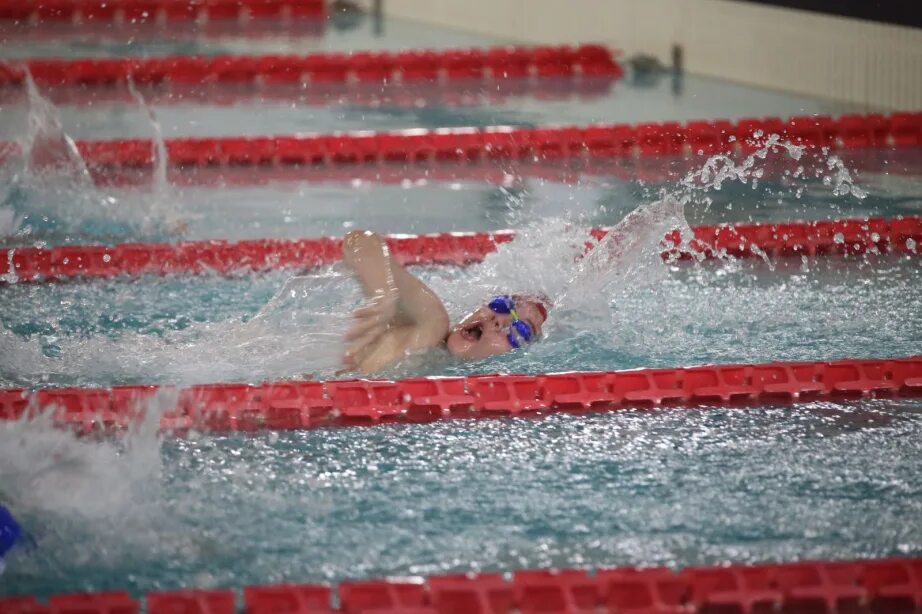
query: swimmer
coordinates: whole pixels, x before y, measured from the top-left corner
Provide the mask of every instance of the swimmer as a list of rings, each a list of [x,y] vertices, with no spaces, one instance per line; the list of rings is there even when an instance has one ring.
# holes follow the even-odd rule
[[[348,346],[343,360],[349,370],[367,374],[393,365],[408,356],[441,347],[456,357],[465,360],[476,360],[518,349],[539,339],[547,316],[546,302],[529,295],[502,295],[494,297],[452,327],[445,307],[433,291],[392,258],[385,240],[370,231],[352,231],[345,236],[342,249],[344,261],[361,285],[367,304],[354,311],[355,324],[346,335]]]

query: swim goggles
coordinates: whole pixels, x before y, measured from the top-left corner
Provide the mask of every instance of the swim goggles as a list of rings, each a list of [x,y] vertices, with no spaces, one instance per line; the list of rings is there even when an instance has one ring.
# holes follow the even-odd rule
[[[507,337],[510,344],[514,349],[519,349],[521,346],[521,340],[529,344],[533,339],[535,335],[529,325],[520,319],[516,310],[514,301],[507,295],[501,295],[493,298],[487,305],[494,313],[511,315],[513,318]]]

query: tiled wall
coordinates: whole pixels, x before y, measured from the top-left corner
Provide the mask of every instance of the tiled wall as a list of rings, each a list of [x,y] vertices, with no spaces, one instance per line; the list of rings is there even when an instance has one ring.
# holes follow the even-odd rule
[[[723,78],[754,85],[854,103],[873,109],[922,109],[922,30],[726,0],[383,0],[386,14],[468,31],[509,41],[542,43],[603,42],[623,50],[628,56],[638,53],[653,54],[669,65],[673,44],[683,46],[685,69],[692,73]]]

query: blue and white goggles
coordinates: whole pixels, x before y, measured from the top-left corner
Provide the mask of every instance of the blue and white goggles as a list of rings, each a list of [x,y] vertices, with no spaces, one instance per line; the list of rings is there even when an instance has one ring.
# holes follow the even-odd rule
[[[513,299],[507,295],[500,295],[493,298],[487,305],[494,313],[511,315],[513,319],[510,327],[507,333],[507,338],[511,346],[515,349],[519,349],[523,341],[530,344],[536,337],[535,333],[527,323],[519,319]]]

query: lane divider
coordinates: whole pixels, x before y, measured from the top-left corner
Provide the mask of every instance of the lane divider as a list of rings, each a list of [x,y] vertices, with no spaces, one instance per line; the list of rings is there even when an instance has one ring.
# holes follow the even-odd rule
[[[319,381],[288,381],[260,384],[209,384],[180,389],[170,386],[121,386],[97,389],[72,388],[35,390],[9,389],[0,391],[0,419],[14,420],[51,410],[55,423],[85,434],[123,428],[154,404],[164,410],[160,426],[164,431],[181,434],[190,430],[220,432],[424,422],[446,419],[482,418],[612,410],[627,407],[695,406],[721,404],[776,404],[821,399],[922,396],[922,355],[909,358],[703,366],[680,368],[658,368],[603,372],[575,372],[537,375],[479,375],[463,377],[426,377],[393,381],[358,379]]]
[[[95,23],[133,24],[146,23],[175,23],[278,18],[324,17],[326,13],[326,0],[84,0],[0,0],[0,22],[11,22],[15,24],[70,23],[76,26]]]
[[[649,123],[635,125],[599,125],[583,127],[512,127],[413,129],[390,132],[358,132],[328,135],[304,135],[265,137],[188,138],[166,140],[165,146],[170,167],[190,169],[344,166],[397,163],[564,160],[605,157],[610,158],[705,155],[738,150],[748,154],[763,146],[765,136],[775,134],[794,144],[845,149],[865,149],[916,148],[922,146],[922,112],[889,115],[852,115],[834,119],[828,116],[780,118],[705,121]],[[81,141],[76,144],[87,165],[98,172],[126,169],[152,169],[154,161],[154,144],[147,139]],[[9,143],[0,148],[8,158],[17,154],[19,148]]]
[[[242,56],[185,56],[64,60],[60,59],[35,59],[26,61],[26,66],[39,87],[77,86],[87,88],[127,85],[129,78],[139,86],[197,85],[213,83],[240,85],[280,85],[359,82],[371,83],[487,79],[498,80],[523,77],[620,76],[623,72],[609,49],[600,45],[584,45],[577,47],[564,46],[508,47],[436,50],[382,51],[343,53],[316,53],[302,56],[286,55]],[[0,62],[0,86],[23,86],[27,72],[16,62]]]
[[[377,612],[392,614],[535,614],[553,612],[671,613],[738,612],[916,612],[922,609],[922,558],[895,557],[854,561],[814,560],[793,562],[690,567],[677,571],[666,567],[541,570],[518,570],[510,574],[488,573],[372,580],[342,581],[335,587],[325,584],[288,584],[272,586],[249,586],[242,590],[244,613],[257,614],[340,612],[344,613]],[[77,611],[88,614],[139,614],[174,614],[181,612],[204,614],[237,614],[238,592],[230,589],[189,589],[147,593],[143,599],[135,599],[126,592],[84,593],[51,596],[46,605],[29,596],[0,598],[0,614],[40,614]]]
[[[112,246],[94,245],[72,245],[49,248],[7,248],[8,274],[15,272],[16,282],[42,282],[78,278],[87,279],[123,276],[217,273],[221,274],[282,269],[306,270],[339,261],[342,241],[339,237],[295,240],[267,239],[230,242],[219,240],[192,241],[175,244],[147,243],[129,243]],[[694,239],[680,252],[681,235],[678,229],[664,236],[664,259],[776,257],[809,257],[831,255],[891,254],[922,255],[922,216],[914,217],[855,219],[775,223],[742,223],[694,227]],[[404,265],[465,265],[481,261],[501,244],[514,240],[515,231],[504,230],[495,232],[449,233],[422,235],[393,235],[386,238],[393,254]],[[587,249],[593,245],[589,238],[600,240],[608,233],[604,228],[587,232]]]
[[[5,20],[0,16],[0,31],[7,45],[26,45],[38,43],[74,43],[103,38],[108,41],[143,45],[158,40],[167,35],[171,43],[199,41],[203,39],[228,38],[249,41],[272,39],[276,41],[303,41],[307,38],[321,38],[325,32],[327,20],[308,17],[300,19],[296,16],[292,19],[274,18],[264,19],[234,18],[219,18],[206,21],[181,21],[156,18],[154,22],[148,21],[133,22],[124,20],[115,27],[112,21],[83,20],[73,28],[64,28],[62,22],[51,22],[36,20]],[[16,101],[6,91],[0,90],[0,98],[5,102]],[[47,96],[56,90],[48,90],[42,94]],[[238,7],[241,3],[233,2],[233,7]],[[51,97],[56,104],[58,99]]]

